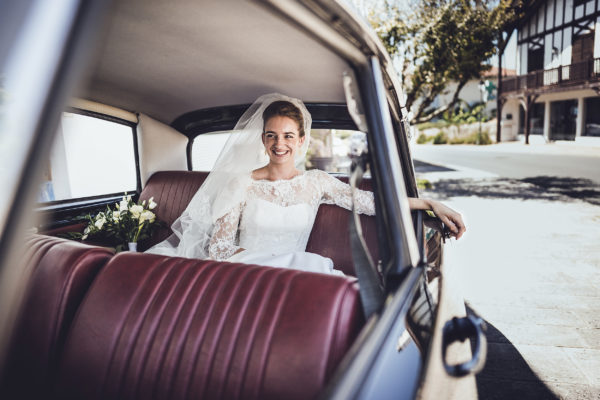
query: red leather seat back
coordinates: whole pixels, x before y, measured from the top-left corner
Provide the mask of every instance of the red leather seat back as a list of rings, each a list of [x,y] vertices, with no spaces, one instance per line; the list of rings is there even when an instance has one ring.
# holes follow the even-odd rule
[[[347,210],[334,206],[325,204],[320,206],[307,247],[307,251],[331,258],[336,268],[342,270],[345,274],[355,276],[350,244],[348,226],[351,213]],[[188,205],[191,199],[206,177],[208,172],[172,171],[162,171],[152,175],[140,196],[140,200],[147,200],[153,196],[158,205],[155,211],[159,219],[165,222],[169,227]],[[369,249],[375,261],[378,261],[378,247],[375,218],[363,215],[361,218],[363,233]],[[140,249],[144,250],[168,237],[173,232],[168,228],[164,228],[157,232],[150,241],[141,244]],[[360,187],[364,190],[372,190],[370,180],[365,178]],[[347,183],[347,178],[339,178],[343,181]]]
[[[352,214],[351,212],[338,206],[322,204],[319,208],[313,228],[308,242],[306,251],[319,254],[332,259],[334,263],[335,268],[341,270],[347,275],[356,276],[351,250],[349,227],[349,220]],[[361,215],[360,217],[363,235],[373,260],[377,262],[379,256],[376,225],[374,216]],[[363,190],[372,190],[371,181],[365,178],[359,187]],[[347,183],[348,179],[343,177],[339,179]]]
[[[121,253],[113,258],[96,279],[74,322],[66,345],[58,379],[57,394],[60,399],[152,398],[305,399],[314,397],[322,388],[355,338],[363,322],[355,279],[283,269],[168,257],[146,254]]]
[[[22,262],[23,272],[30,275],[10,349],[3,385],[10,398],[45,398],[49,390],[66,335],[74,315],[88,289],[101,267],[105,265],[113,253],[105,248],[95,247],[68,240],[39,235],[32,235],[26,239],[28,251]]]
[[[161,171],[153,174],[149,179],[140,195],[140,201],[147,200],[154,196],[154,201],[158,204],[154,211],[158,219],[165,222],[166,226],[156,231],[151,240],[141,243],[140,249],[144,250],[165,239],[172,234],[170,227],[175,220],[180,216],[187,206],[198,189],[202,184],[209,172],[187,171]]]

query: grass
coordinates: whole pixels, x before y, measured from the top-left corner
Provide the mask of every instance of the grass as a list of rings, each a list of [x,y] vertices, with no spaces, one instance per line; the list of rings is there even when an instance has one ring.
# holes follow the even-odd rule
[[[466,137],[453,139],[448,143],[453,144],[465,144],[484,145],[488,145],[492,143],[488,131],[481,131],[481,136],[476,132]]]
[[[439,121],[431,122],[427,122],[416,125],[419,130],[425,130],[431,128],[445,128],[452,125],[461,125],[458,123],[453,123],[448,121],[442,120],[437,120]]]
[[[416,142],[419,144],[424,144],[429,142],[433,140],[433,136],[428,136],[423,133],[419,133],[421,134],[419,135]]]
[[[447,144],[448,142],[448,138],[446,134],[442,129],[440,132],[433,137],[433,144]]]
[[[483,145],[487,145],[492,144],[492,141],[487,130],[482,131],[480,136],[478,132],[477,132],[465,137],[461,137],[449,139],[448,136],[444,130],[440,130],[436,135],[432,136],[428,136],[423,133],[420,134],[416,140],[417,144],[425,144],[431,142],[434,144],[462,144]]]
[[[432,189],[433,187],[432,183],[426,179],[417,179],[417,185],[418,189]]]

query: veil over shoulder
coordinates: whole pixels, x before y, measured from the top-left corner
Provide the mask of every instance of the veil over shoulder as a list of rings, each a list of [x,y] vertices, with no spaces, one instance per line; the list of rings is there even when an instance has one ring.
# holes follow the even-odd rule
[[[298,169],[304,169],[304,161],[309,143],[312,119],[302,101],[277,93],[262,95],[248,108],[240,118],[218,157],[213,168],[182,214],[171,226],[173,233],[170,237],[146,251],[150,253],[195,258],[208,258],[208,247],[215,222],[224,215],[244,201],[246,190],[252,182],[252,171],[266,165],[270,160],[265,153],[261,138],[264,123],[262,115],[265,109],[273,102],[283,100],[291,102],[301,111],[304,121],[305,141],[296,155],[295,164]]]

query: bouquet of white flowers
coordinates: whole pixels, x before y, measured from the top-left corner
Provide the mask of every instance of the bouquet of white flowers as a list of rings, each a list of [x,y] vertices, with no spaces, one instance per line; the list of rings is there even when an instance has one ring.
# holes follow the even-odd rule
[[[84,218],[89,222],[82,235],[80,240],[95,239],[99,239],[115,246],[117,252],[127,249],[128,243],[136,243],[151,236],[153,230],[164,224],[157,220],[153,210],[157,205],[152,198],[139,204],[134,203],[130,195],[125,195],[120,202],[116,203],[114,211],[108,205],[106,211],[101,212],[94,216],[88,215]]]

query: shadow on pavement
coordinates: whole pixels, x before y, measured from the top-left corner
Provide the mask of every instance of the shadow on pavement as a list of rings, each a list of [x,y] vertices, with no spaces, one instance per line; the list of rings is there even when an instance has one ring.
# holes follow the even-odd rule
[[[446,167],[442,166],[421,161],[414,159],[413,162],[414,167],[416,172],[422,173],[433,172],[447,172],[454,171],[456,170]]]
[[[487,332],[488,352],[485,367],[476,377],[477,390],[479,399],[491,400],[500,399],[556,399],[560,398],[544,384],[530,367],[518,351],[506,337],[486,320]],[[465,304],[468,314],[480,316],[469,305]]]
[[[596,205],[600,205],[600,186],[587,179],[543,176],[520,179],[499,178],[478,180],[470,179],[456,179],[442,180],[433,184],[433,189],[427,190],[440,199],[463,196],[475,196],[485,198],[508,198],[526,200],[570,201],[581,200]]]

